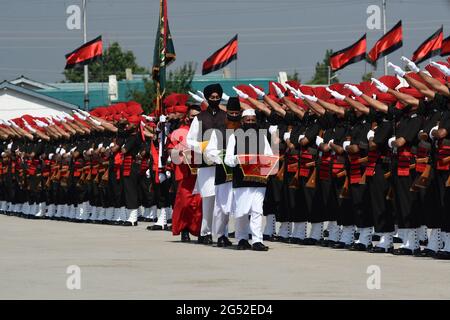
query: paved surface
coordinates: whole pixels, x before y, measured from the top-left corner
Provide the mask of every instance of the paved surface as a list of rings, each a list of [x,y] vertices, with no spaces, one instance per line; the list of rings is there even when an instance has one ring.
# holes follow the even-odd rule
[[[179,238],[166,231],[147,231],[145,222],[133,228],[52,221],[29,220],[0,215],[0,299],[354,299],[450,299],[450,261],[381,255],[275,243],[268,243],[271,251],[265,252],[239,251],[179,242]],[[81,290],[67,290],[66,281],[69,276],[66,272],[69,265],[78,265],[81,269]],[[381,290],[367,290],[367,267],[375,264],[381,269]]]

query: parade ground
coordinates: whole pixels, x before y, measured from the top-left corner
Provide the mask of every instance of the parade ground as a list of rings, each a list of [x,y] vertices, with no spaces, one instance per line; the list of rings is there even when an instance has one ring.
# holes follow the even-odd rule
[[[0,299],[326,299],[450,299],[450,262],[425,258],[401,257],[385,254],[376,254],[267,242],[270,250],[266,252],[240,251],[181,242],[168,231],[146,231],[147,223],[140,223],[138,227],[124,227],[42,220],[30,220],[0,215]],[[67,284],[71,265],[79,267],[81,288],[69,290]],[[380,277],[378,282],[368,279],[374,275],[374,270]]]

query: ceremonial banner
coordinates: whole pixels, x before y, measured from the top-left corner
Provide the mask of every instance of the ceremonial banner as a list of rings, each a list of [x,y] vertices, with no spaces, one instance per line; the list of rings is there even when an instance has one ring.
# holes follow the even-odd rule
[[[244,181],[252,181],[265,183],[270,175],[275,175],[278,171],[279,156],[250,154],[251,155],[238,155],[237,158],[244,177]]]
[[[387,55],[402,47],[403,42],[402,41],[403,36],[402,31],[402,24],[401,19],[395,26],[378,40],[370,51],[367,56],[367,61],[375,66],[377,60],[382,57]]]
[[[78,67],[86,65],[98,59],[102,56],[103,50],[102,39],[101,35],[95,39],[90,41],[66,55],[66,64],[65,69],[69,69]]]
[[[357,42],[346,48],[338,51],[334,53],[330,56],[330,66],[333,72],[337,71],[349,65],[365,59],[366,55],[366,34],[364,34],[362,38],[360,38]]]
[[[238,35],[236,34],[228,43],[214,53],[203,63],[202,74],[203,75],[207,74],[220,69],[224,67],[237,58],[238,46]]]
[[[435,32],[435,33],[422,43],[419,47],[414,53],[411,60],[417,64],[418,64],[432,57],[440,54],[443,40],[443,26]]]

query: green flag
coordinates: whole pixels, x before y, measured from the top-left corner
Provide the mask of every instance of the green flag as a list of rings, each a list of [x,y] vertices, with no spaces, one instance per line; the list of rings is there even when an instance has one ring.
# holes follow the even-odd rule
[[[165,92],[166,72],[166,67],[176,60],[176,56],[168,22],[167,13],[167,0],[160,0],[160,12],[158,26],[155,43],[154,54],[154,58],[152,72],[152,76],[157,85],[158,104]]]

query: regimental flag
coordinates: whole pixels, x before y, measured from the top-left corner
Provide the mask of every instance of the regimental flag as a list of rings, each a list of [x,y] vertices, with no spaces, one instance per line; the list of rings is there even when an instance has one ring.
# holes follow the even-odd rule
[[[376,66],[376,61],[380,58],[389,54],[402,47],[403,41],[402,43],[403,38],[402,29],[402,24],[401,19],[392,29],[385,34],[378,40],[370,51],[367,55],[367,61],[372,64]]]
[[[417,64],[418,64],[432,57],[440,54],[443,40],[443,27],[443,26],[439,29],[419,46],[417,50],[413,54],[411,60]]]
[[[338,51],[334,53],[330,56],[330,66],[333,72],[340,70],[350,64],[352,64],[365,59],[366,55],[366,34],[364,34],[362,38],[360,38],[357,42],[346,48]]]
[[[66,64],[65,69],[70,69],[89,64],[94,61],[102,57],[103,51],[102,35],[93,40],[89,41],[65,56],[66,58]]]
[[[236,34],[230,41],[221,48],[215,52],[203,63],[202,74],[203,75],[207,74],[220,69],[224,67],[232,61],[237,59],[238,45],[238,35]]]
[[[165,92],[166,72],[166,67],[176,60],[176,56],[168,21],[167,8],[167,0],[160,0],[160,12],[154,50],[154,56],[152,72],[152,78],[157,84],[159,91],[159,98],[163,96]]]
[[[440,55],[442,56],[446,56],[450,55],[450,36],[447,37],[447,38],[443,40],[441,48],[441,51]]]

